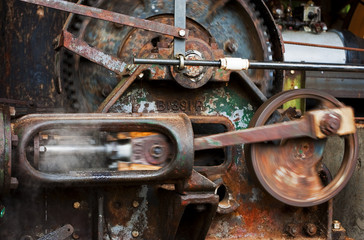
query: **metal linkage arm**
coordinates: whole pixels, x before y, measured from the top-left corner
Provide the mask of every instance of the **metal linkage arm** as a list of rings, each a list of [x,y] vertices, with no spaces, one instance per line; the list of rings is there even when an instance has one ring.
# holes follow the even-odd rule
[[[25,2],[39,5],[56,9],[72,13],[90,17],[111,22],[119,24],[155,32],[176,37],[183,38],[188,38],[188,30],[184,28],[176,27],[169,25],[130,16],[101,9],[96,8],[78,4],[61,0],[20,0]]]
[[[343,108],[323,110],[318,110],[307,112],[307,116],[301,119],[292,121],[279,123],[241,130],[196,138],[194,140],[194,151],[199,150],[216,148],[233,145],[252,143],[299,137],[324,138],[328,135],[333,134],[344,135],[356,132],[353,110],[349,107],[345,107]]]
[[[60,36],[57,47],[64,47],[69,50],[85,58],[106,68],[118,74],[123,74],[126,68],[127,64],[119,59],[111,55],[109,55],[97,49],[90,46],[84,41],[74,36],[68,31],[64,30]]]

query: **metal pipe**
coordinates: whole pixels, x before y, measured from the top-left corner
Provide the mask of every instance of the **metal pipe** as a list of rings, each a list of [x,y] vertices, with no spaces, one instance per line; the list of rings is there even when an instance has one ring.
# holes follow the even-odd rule
[[[250,64],[249,68],[252,69],[270,69],[289,70],[322,71],[339,71],[344,72],[342,71],[349,72],[364,72],[364,65],[358,65],[336,64],[332,64],[310,63],[304,63],[284,62],[250,62]]]
[[[181,62],[177,59],[146,59],[134,58],[134,63],[137,64],[146,64],[165,65],[179,65],[180,63]],[[209,60],[185,60],[184,63],[185,65],[192,66],[203,66],[220,67],[221,63],[220,60],[213,61]]]
[[[318,71],[330,71],[353,72],[364,72],[364,65],[333,64],[309,63],[282,62],[264,62],[250,61],[249,64],[249,69],[262,69],[295,70]],[[145,64],[168,65],[179,65],[180,60],[174,59],[143,59],[135,58],[134,61],[135,64]],[[221,60],[185,60],[183,65],[190,66],[200,66],[221,67]]]

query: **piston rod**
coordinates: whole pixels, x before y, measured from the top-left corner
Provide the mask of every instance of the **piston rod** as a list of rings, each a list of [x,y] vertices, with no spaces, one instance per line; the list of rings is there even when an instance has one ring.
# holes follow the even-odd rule
[[[330,71],[353,72],[364,72],[364,65],[333,64],[311,63],[280,62],[266,62],[250,61],[246,59],[236,58],[224,58],[219,60],[185,60],[183,65],[190,66],[204,66],[217,67],[221,68],[225,70],[235,70],[233,71],[252,69],[268,69],[291,70],[318,71]],[[144,64],[167,65],[179,65],[181,60],[175,59],[146,59],[134,58],[134,64]]]

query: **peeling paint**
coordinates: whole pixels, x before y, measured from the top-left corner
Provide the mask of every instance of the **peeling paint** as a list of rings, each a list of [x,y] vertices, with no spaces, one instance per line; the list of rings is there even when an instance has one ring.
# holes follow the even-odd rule
[[[144,231],[148,228],[148,216],[147,218],[148,204],[147,197],[148,187],[145,185],[143,185],[138,195],[138,197],[142,199],[140,202],[140,204],[125,226],[118,225],[110,226],[110,224],[109,223],[110,235],[112,236],[105,236],[104,239],[114,240],[119,239],[129,240],[133,239],[132,232],[136,230],[137,231],[139,232],[140,236],[142,235]]]

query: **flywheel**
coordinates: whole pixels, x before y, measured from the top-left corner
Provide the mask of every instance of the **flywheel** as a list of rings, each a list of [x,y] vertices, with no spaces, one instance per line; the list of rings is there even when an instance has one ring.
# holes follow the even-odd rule
[[[332,198],[342,190],[349,180],[355,168],[358,151],[358,142],[356,134],[350,134],[342,137],[342,143],[341,145],[343,154],[341,163],[333,163],[325,158],[324,152],[330,142],[330,137],[326,140],[316,140],[311,138],[283,139],[279,141],[245,145],[245,153],[248,164],[257,179],[264,189],[274,197],[283,202],[290,205],[302,207],[306,207],[320,204],[327,201]],[[280,93],[267,100],[257,111],[251,121],[250,127],[254,127],[286,121],[294,120],[303,117],[306,110],[321,109],[326,109],[345,106],[333,97],[325,93],[316,90],[308,89],[300,89]],[[325,129],[320,130],[329,136],[331,127],[335,127],[341,121],[333,116],[329,116],[329,126]],[[323,176],[323,171],[328,168],[327,172],[329,176]],[[326,180],[331,178],[331,174],[335,175],[331,181]],[[300,109],[291,106],[294,106],[300,106]]]

